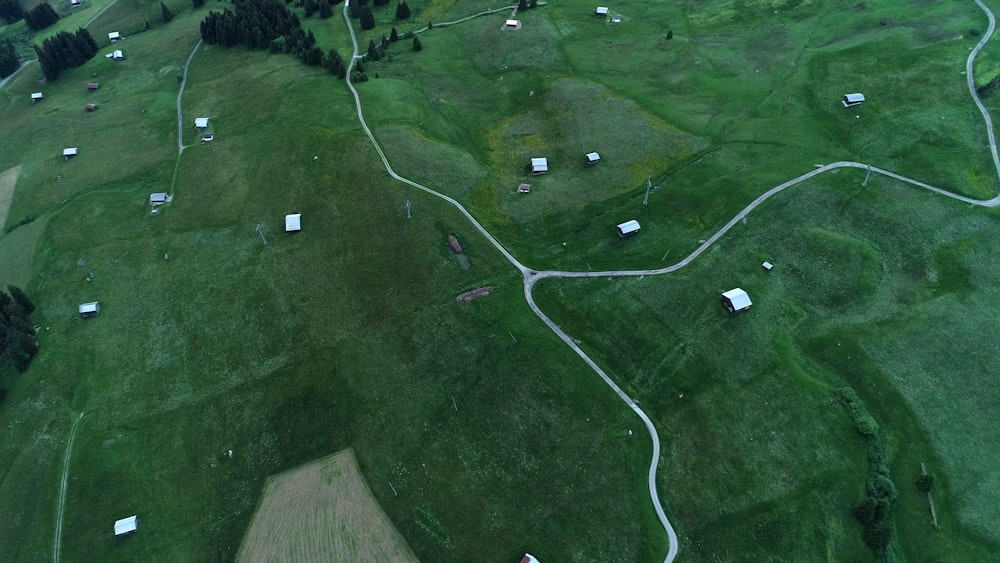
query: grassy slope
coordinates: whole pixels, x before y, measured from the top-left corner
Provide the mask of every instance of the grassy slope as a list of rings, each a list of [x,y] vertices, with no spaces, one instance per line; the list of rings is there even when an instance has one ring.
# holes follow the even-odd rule
[[[18,559],[46,557],[51,535],[23,533],[50,527],[68,410],[89,412],[77,441],[64,536],[66,557],[212,559],[233,555],[265,476],[352,443],[374,492],[419,555],[433,560],[510,559],[529,548],[545,560],[653,560],[664,548],[643,495],[646,444],[628,444],[636,421],[524,310],[518,281],[455,214],[430,200],[388,184],[362,141],[342,85],[287,58],[208,48],[195,59],[184,115],[211,114],[218,139],[184,154],[174,203],[157,216],[147,216],[144,197],[167,186],[173,170],[175,76],[196,37],[196,15],[128,40],[129,59],[118,66],[99,58],[50,86],[45,104],[26,107],[38,69],[28,70],[0,95],[4,132],[0,168],[26,163],[10,220],[41,212],[45,231],[29,288],[42,304],[43,354],[27,375],[5,381],[12,391],[0,415],[15,434],[0,446],[0,509],[11,525],[0,539]],[[595,20],[582,2],[562,2],[521,15],[524,30],[501,33],[498,16],[422,34],[422,54],[396,43],[392,60],[367,65],[373,80],[360,86],[367,108],[397,170],[464,199],[531,265],[580,267],[653,265],[666,251],[677,257],[762,190],[820,162],[858,157],[980,196],[994,186],[959,70],[975,37],[952,38],[984,23],[972,4],[941,4],[914,15],[890,2],[868,2],[861,12],[794,1],[630,6],[618,28]],[[911,333],[927,319],[948,319],[956,307],[903,270],[876,271],[904,230],[870,231],[871,217],[852,231],[822,214],[860,200],[857,216],[880,201],[850,190],[834,201],[790,199],[758,235],[735,236],[675,286],[661,280],[544,284],[539,289],[569,329],[620,375],[668,432],[661,484],[692,558],[865,558],[847,510],[861,494],[865,451],[827,391],[845,380],[858,388],[886,432],[902,497],[896,514],[906,554],[958,553],[981,560],[997,542],[980,523],[995,520],[987,492],[997,477],[958,428],[991,397],[980,388],[945,387],[955,413],[931,401],[942,381],[925,364],[950,352]],[[890,266],[933,255],[943,294],[961,286],[982,307],[988,271],[965,275],[968,243],[989,229],[897,251]],[[943,478],[937,498],[946,530],[930,535],[921,501],[908,485],[920,460]],[[760,296],[752,315],[729,322],[698,298],[738,283]],[[542,149],[554,168],[527,201],[509,192],[525,175],[522,162]],[[396,25],[402,31],[480,9],[451,2],[414,3],[415,21]],[[793,257],[787,286],[768,289],[756,268],[780,246]],[[107,537],[108,522],[132,510],[144,512],[144,534],[121,543]],[[343,53],[347,52],[340,15],[306,22]],[[644,222],[643,236],[623,245],[610,238],[610,225],[632,216]],[[450,232],[460,235],[475,266],[459,271],[441,243]],[[67,131],[108,141],[81,145],[81,157],[67,164],[58,159]],[[74,304],[99,292],[106,314],[85,324],[74,319]],[[82,84],[98,73],[103,110],[84,116]],[[453,295],[488,282],[499,290],[487,300],[458,308]],[[922,230],[912,240],[939,240],[935,219],[922,207],[907,211]],[[282,214],[303,211],[306,230],[292,239],[279,234]],[[837,106],[841,91],[862,89],[872,101],[855,113]],[[780,227],[811,213],[816,225],[789,244]],[[919,311],[902,323],[876,322],[893,316],[896,297]],[[596,148],[607,158],[598,168],[576,165],[578,155]],[[662,184],[646,209],[637,205],[649,176]],[[99,276],[85,285],[74,261],[83,254]],[[847,365],[832,345],[858,350],[868,361]],[[892,50],[894,65],[864,67],[871,54]],[[988,410],[969,431],[990,443]],[[263,223],[273,241],[263,252],[251,229]],[[376,11],[380,26],[361,40],[388,35],[389,15]],[[124,26],[114,7],[92,28]],[[855,279],[829,276],[833,261],[861,274]],[[897,130],[924,132],[892,143],[873,142]],[[726,282],[717,273],[738,260],[743,270]],[[418,215],[407,223],[399,210],[412,198]],[[989,371],[969,363],[973,386]],[[842,304],[860,299],[884,316]],[[750,340],[751,350],[714,343]],[[912,341],[929,360],[915,363]],[[987,357],[974,347],[959,359]],[[53,166],[72,172],[51,181]]]
[[[49,101],[62,126],[38,133],[40,119],[12,96],[6,111],[17,120],[25,168],[12,215],[46,212],[47,226],[30,289],[41,305],[36,320],[52,329],[41,336],[43,350],[29,374],[16,378],[0,416],[18,431],[4,441],[0,505],[6,507],[5,553],[16,560],[45,557],[52,535],[27,533],[28,529],[51,530],[58,468],[71,410],[88,413],[76,441],[63,535],[64,558],[210,560],[233,556],[266,476],[352,444],[376,494],[419,555],[439,560],[477,560],[485,551],[504,561],[529,548],[555,559],[643,559],[665,549],[642,489],[648,447],[633,416],[541,328],[523,305],[518,279],[452,209],[388,183],[353,122],[353,109],[342,85],[321,72],[309,72],[291,58],[207,48],[195,58],[184,114],[210,113],[218,140],[186,150],[172,204],[151,217],[144,203],[149,192],[168,186],[172,168],[174,75],[195,40],[189,33],[197,19],[181,17],[173,25],[131,38],[129,65],[102,70],[103,93],[123,88],[94,115],[69,113],[85,96],[69,73]],[[58,144],[59,132],[98,126],[121,129],[68,164],[29,144]],[[127,511],[144,518],[143,533],[125,541],[112,541],[108,525]],[[74,166],[81,180],[54,194],[42,170],[57,165]],[[445,249],[447,234],[458,234],[474,267],[462,271]],[[486,301],[458,305],[455,294],[488,283],[498,288]],[[305,231],[292,238],[279,233],[284,212],[303,212]],[[74,315],[78,301],[101,299],[102,316],[85,323]],[[146,151],[132,135],[144,110],[157,148]],[[87,284],[75,264],[82,254],[97,276]],[[272,242],[264,250],[252,228],[263,223]],[[407,198],[415,201],[417,216],[408,222],[401,208]],[[610,520],[626,524],[613,533],[592,535]],[[86,76],[107,61],[99,59],[75,73]]]
[[[990,346],[974,335],[998,330],[991,304],[995,272],[989,250],[996,244],[996,212],[974,211],[884,180],[861,189],[858,174],[839,174],[786,193],[751,216],[706,257],[674,275],[644,279],[546,282],[538,292],[543,304],[573,336],[591,344],[596,355],[613,368],[660,421],[671,440],[661,481],[672,509],[694,546],[693,559],[734,558],[756,547],[759,557],[787,552],[845,560],[863,556],[843,547],[858,542],[858,531],[848,514],[851,504],[862,496],[867,463],[861,443],[828,390],[847,383],[857,388],[882,428],[900,497],[894,513],[906,559],[986,560],[997,550],[998,538],[984,524],[995,520],[997,470],[981,447],[995,438],[996,415],[988,406],[997,400],[988,363]],[[913,487],[922,461],[943,480],[935,498],[942,530],[933,530],[924,496]],[[747,289],[756,303],[748,314],[729,318],[717,304],[717,292],[737,285]],[[766,258],[777,265],[768,275],[758,266]]]

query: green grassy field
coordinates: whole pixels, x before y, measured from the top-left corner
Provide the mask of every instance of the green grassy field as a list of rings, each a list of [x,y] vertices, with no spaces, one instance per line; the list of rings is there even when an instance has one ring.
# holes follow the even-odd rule
[[[0,370],[0,424],[9,429],[0,451],[0,561],[50,558],[60,474],[70,422],[85,412],[74,446],[63,524],[62,559],[214,561],[234,558],[267,476],[353,446],[368,485],[413,550],[424,561],[512,561],[528,550],[546,561],[658,561],[667,550],[644,484],[651,449],[639,419],[526,308],[518,273],[450,206],[391,181],[358,125],[352,98],[343,83],[290,57],[203,45],[193,60],[183,101],[185,152],[178,158],[175,102],[183,64],[198,39],[198,22],[215,2],[193,13],[185,1],[168,2],[178,18],[160,26],[158,2],[120,0],[89,27],[99,42],[113,29],[127,33],[125,62],[96,59],[45,86],[46,101],[31,105],[41,74],[34,64],[0,91],[0,170],[22,165],[7,225],[38,217],[0,237],[0,282],[18,283],[37,301],[41,352],[25,375]],[[504,12],[421,33],[422,52],[401,39],[380,62],[365,62],[369,81],[358,85],[369,123],[397,172],[457,198],[528,266],[549,269],[657,268],[679,260],[760,193],[821,163],[857,159],[978,198],[998,191],[984,129],[965,88],[964,59],[986,27],[985,15],[971,2],[926,3],[721,0],[619,5],[620,25],[594,18],[590,3],[560,0],[518,15],[523,29],[503,32]],[[899,494],[893,512],[896,559],[984,561],[1000,550],[996,493],[1000,478],[985,448],[996,440],[996,392],[991,386],[995,211],[975,209],[877,177],[861,189],[861,172],[844,170],[817,178],[765,204],[693,265],[669,277],[540,282],[538,302],[639,401],[660,430],[664,448],[658,484],[686,560],[870,560],[849,510],[864,496],[866,445],[831,392],[852,386],[879,424]],[[411,22],[392,22],[393,6],[375,8],[377,27],[358,36],[362,47],[397,27],[400,34],[498,7],[490,2],[416,1]],[[331,19],[304,18],[322,46],[350,55],[340,4]],[[939,477],[934,496],[941,528],[932,528],[924,497],[912,486],[922,461]],[[746,288],[757,303],[747,314],[729,318],[717,304],[719,290]],[[999,46],[989,45],[975,65],[979,85],[1000,71]],[[140,534],[113,539],[112,521],[138,512]],[[473,266],[464,271],[446,248],[449,233],[459,237]],[[192,119],[210,115],[216,140],[198,145]],[[613,225],[639,218],[642,235],[619,242]],[[480,302],[456,303],[455,295],[487,284],[496,290]],[[303,213],[303,230],[292,237],[281,232],[285,213]],[[551,173],[532,178],[526,166],[531,156],[549,157]],[[169,190],[174,201],[150,215],[147,195]],[[82,322],[75,306],[101,300],[102,316]],[[845,110],[838,100],[853,90],[866,93],[866,105]],[[582,155],[594,149],[604,161],[587,167]],[[65,146],[80,146],[80,157],[64,161]],[[655,185],[647,207],[641,204],[648,179]],[[524,180],[535,186],[527,196],[514,193]],[[270,243],[265,248],[253,229],[260,223]],[[763,259],[778,265],[768,276],[759,267]],[[86,282],[81,257],[96,275]]]

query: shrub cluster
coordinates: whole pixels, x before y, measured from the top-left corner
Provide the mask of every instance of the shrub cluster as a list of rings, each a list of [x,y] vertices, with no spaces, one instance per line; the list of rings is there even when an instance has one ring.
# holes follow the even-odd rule
[[[26,294],[18,286],[8,285],[8,294],[0,290],[0,358],[5,358],[10,360],[16,369],[22,372],[26,370],[32,359],[37,353],[38,349],[35,329],[29,318],[35,307]]]
[[[866,484],[866,497],[853,509],[852,514],[861,524],[863,529],[862,536],[866,545],[880,556],[884,555],[891,541],[895,528],[888,520],[891,504],[897,497],[896,487],[891,478],[885,454],[885,447],[878,433],[878,425],[869,413],[853,388],[844,387],[836,390],[834,394],[837,401],[845,409],[855,428],[866,440],[869,465],[869,472]]]
[[[43,29],[53,24],[60,19],[55,10],[47,2],[43,2],[22,15],[29,29],[35,31]]]
[[[86,28],[80,28],[74,33],[63,31],[44,40],[42,46],[34,46],[43,74],[48,81],[55,81],[61,72],[66,69],[80,66],[95,56],[98,50],[97,43]]]

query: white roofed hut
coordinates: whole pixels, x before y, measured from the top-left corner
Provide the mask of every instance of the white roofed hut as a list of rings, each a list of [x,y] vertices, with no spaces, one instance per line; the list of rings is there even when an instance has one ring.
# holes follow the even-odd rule
[[[739,288],[735,288],[726,292],[722,293],[722,302],[725,308],[731,313],[735,313],[749,309],[752,303],[746,291]]]
[[[99,302],[95,301],[96,302],[92,302],[80,304],[78,310],[81,317],[84,318],[96,316],[100,313],[100,307]]]
[[[78,147],[70,147],[63,150],[63,155],[66,160],[76,157],[78,154]]]
[[[600,157],[599,153],[595,152],[590,152],[585,155],[587,163],[591,165],[595,164],[600,161]]]
[[[505,22],[505,28],[509,30],[516,29],[520,28],[519,22],[518,20],[512,19],[507,19]]]
[[[167,194],[161,192],[159,193],[151,193],[149,200],[151,205],[154,206],[161,205],[167,202],[168,198]]]
[[[285,216],[285,232],[296,232],[301,230],[301,214],[290,214]]]
[[[206,129],[209,125],[210,118],[207,117],[195,118],[195,127],[198,129]]]
[[[531,169],[533,175],[539,175],[547,173],[548,169],[547,158],[531,158]]]
[[[116,61],[120,61],[125,59],[124,55],[122,50],[114,50],[112,54],[112,58]]]
[[[31,94],[31,99],[33,103],[44,99],[44,94],[41,92],[36,92]]]
[[[619,237],[627,237],[638,233],[641,227],[637,220],[631,220],[618,225],[616,226]]]
[[[864,94],[859,93],[852,93],[844,96],[842,102],[845,107],[850,107],[862,104],[865,100]]]
[[[609,9],[606,7],[601,6],[596,8],[594,13],[596,17],[607,17],[609,13]]]
[[[113,43],[116,42],[121,39],[121,36],[119,32],[115,31],[108,33],[108,37],[109,41]]]
[[[115,536],[121,536],[133,533],[137,531],[137,516],[135,515],[118,520],[114,524]]]

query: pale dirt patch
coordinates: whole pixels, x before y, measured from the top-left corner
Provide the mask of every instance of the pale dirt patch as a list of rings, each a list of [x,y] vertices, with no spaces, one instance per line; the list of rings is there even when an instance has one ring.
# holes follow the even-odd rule
[[[418,563],[417,559],[381,508],[362,477],[352,450],[347,449],[271,478],[266,483],[262,500],[255,514],[237,555],[236,562],[296,561],[301,563],[340,561]]]
[[[0,229],[2,229],[8,215],[21,165],[18,165],[0,173]]]

